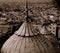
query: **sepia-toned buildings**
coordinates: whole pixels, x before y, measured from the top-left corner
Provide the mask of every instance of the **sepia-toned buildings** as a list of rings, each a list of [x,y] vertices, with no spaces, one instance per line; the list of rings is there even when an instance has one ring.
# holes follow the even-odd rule
[[[60,12],[58,10],[56,5],[52,3],[38,3],[40,2],[34,3],[29,3],[28,1],[28,18],[29,18],[27,22],[26,19],[27,15],[26,17],[27,13],[26,15],[26,3],[22,4],[24,3],[21,4],[21,3],[16,4],[18,3],[11,4],[9,3],[10,4],[6,3],[2,4],[1,3],[2,7],[0,5],[0,9],[2,9],[0,12],[0,29],[1,37],[4,37],[2,38],[3,40],[7,33],[9,35],[6,35],[10,37],[6,38],[7,41],[6,42],[4,41],[4,42],[2,40],[1,40],[3,43],[4,43],[5,42],[5,44],[2,46],[1,42],[0,45],[3,47],[2,48],[1,52],[4,53],[10,53],[11,50],[11,53],[20,53],[18,52],[25,53],[25,52],[28,53],[26,52],[31,53],[54,53],[54,50],[53,50],[56,44],[59,44],[56,42],[57,38],[55,37],[59,36],[55,33],[57,33],[56,30],[58,26],[58,25],[60,22]],[[5,34],[4,36],[2,35],[4,32]],[[33,27],[31,27],[32,25]],[[26,44],[25,42],[26,40]],[[33,29],[34,28],[34,31]],[[33,37],[30,37],[31,36]]]

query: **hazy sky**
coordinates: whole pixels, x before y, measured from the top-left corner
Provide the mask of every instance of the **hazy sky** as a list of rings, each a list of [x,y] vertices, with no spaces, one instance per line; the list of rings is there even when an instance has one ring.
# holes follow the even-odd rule
[[[1,0],[0,1],[7,2],[7,1],[10,2],[19,1],[20,2],[24,2],[27,0]],[[36,2],[37,1],[42,2],[46,2],[44,1],[49,2],[53,0],[28,0],[27,1],[32,2]]]

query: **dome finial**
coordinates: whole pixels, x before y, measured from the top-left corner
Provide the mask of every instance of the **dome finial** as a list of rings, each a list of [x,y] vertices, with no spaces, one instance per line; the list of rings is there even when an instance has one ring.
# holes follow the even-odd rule
[[[29,18],[28,13],[28,1],[26,1],[26,17],[27,15],[26,20],[28,20],[28,16]]]
[[[26,1],[26,21],[28,22],[32,21],[31,22],[34,20],[30,17],[32,16],[29,16],[28,9],[28,1]]]

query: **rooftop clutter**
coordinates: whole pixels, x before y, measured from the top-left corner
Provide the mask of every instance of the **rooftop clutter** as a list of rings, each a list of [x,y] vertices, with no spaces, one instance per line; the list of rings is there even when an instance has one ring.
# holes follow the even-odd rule
[[[37,24],[38,23],[41,24],[43,19],[42,19],[42,17],[41,17],[41,12],[42,12],[43,16],[45,19],[48,19],[51,20],[52,22],[55,22],[56,19],[59,20],[58,16],[60,16],[60,14],[59,11],[57,10],[57,7],[50,3],[48,4],[48,3],[32,3],[31,4],[29,3],[29,15],[31,15],[31,17],[34,17],[34,19],[36,19],[37,21],[36,21],[37,23],[34,24]],[[14,6],[13,3],[3,3],[3,4],[1,4],[0,9],[2,9],[2,11],[0,11],[0,17],[2,18],[0,20],[3,20],[3,22],[1,21],[0,22],[2,22],[1,25],[2,23],[10,23],[10,22],[15,23],[15,22],[20,22],[21,20],[24,20],[25,16],[26,16],[26,13],[25,13],[25,4],[23,5],[21,3],[18,3],[18,4],[14,3]],[[7,9],[8,11],[6,11]],[[39,19],[37,20],[37,19]],[[38,17],[38,18],[37,17]],[[58,18],[58,19],[57,18]],[[53,19],[53,20],[52,20]],[[5,21],[6,20],[6,21]],[[39,20],[39,21],[38,21]]]

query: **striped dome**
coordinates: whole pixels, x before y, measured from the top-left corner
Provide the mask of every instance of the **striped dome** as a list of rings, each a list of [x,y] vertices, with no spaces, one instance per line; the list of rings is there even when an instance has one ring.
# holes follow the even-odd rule
[[[28,37],[21,37],[14,35],[12,35],[5,43],[2,48],[1,51],[1,53],[54,53],[54,50],[52,45],[44,36],[40,36]]]
[[[37,35],[36,31],[35,31],[33,26],[31,26],[31,24],[29,22],[25,21],[21,26],[15,33],[16,35],[21,36],[32,36]]]
[[[35,35],[33,31],[34,31],[33,28],[30,23],[26,22],[23,23],[22,26],[19,28],[19,30],[15,32],[5,43],[5,44],[2,46],[1,53],[55,53],[54,49],[51,43],[49,41],[47,38],[44,37],[43,35],[37,34]],[[29,27],[29,30],[28,30],[28,27]],[[30,27],[32,27],[32,29]],[[22,35],[22,33],[24,34]],[[17,36],[20,35],[20,36]],[[25,25],[25,24],[27,24]],[[28,25],[29,25],[29,26]],[[28,27],[27,26],[28,26]],[[24,28],[25,27],[25,28]],[[23,29],[22,28],[23,28]],[[27,31],[26,31],[27,30]]]

